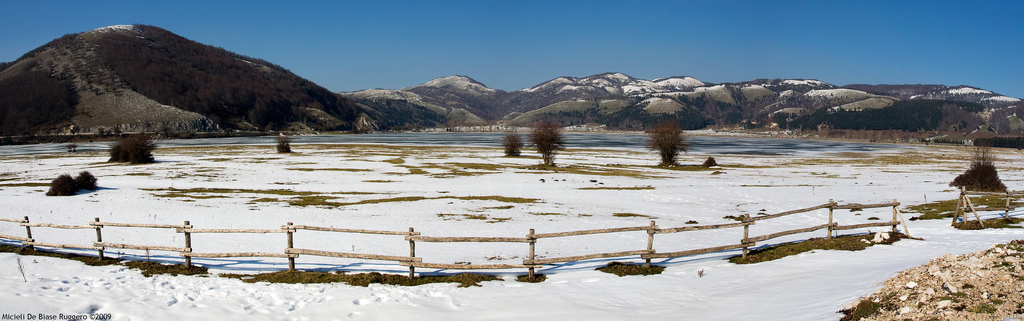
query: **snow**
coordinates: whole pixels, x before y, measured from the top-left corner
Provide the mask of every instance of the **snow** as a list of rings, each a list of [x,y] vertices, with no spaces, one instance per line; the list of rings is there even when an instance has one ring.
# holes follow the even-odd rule
[[[596,89],[602,89],[611,93],[637,94],[656,93],[675,92],[705,85],[706,84],[692,77],[682,77],[660,78],[653,81],[633,78],[620,72],[596,75],[581,79],[569,77],[560,77],[528,89],[523,89],[524,92],[535,92],[544,88],[560,88],[559,92],[567,90],[579,90],[583,87],[592,87]],[[572,85],[578,88],[566,88],[565,85]]]
[[[841,98],[860,98],[868,96],[866,92],[850,89],[816,89],[808,92],[804,95],[811,97]]]
[[[666,78],[656,79],[652,82],[656,85],[660,87],[666,87],[678,89],[683,88],[689,88],[705,86],[705,83],[692,77],[673,77],[671,78]]]
[[[699,164],[710,155],[718,159],[723,173],[655,169],[656,154],[642,149],[574,149],[558,153],[557,163],[566,166],[639,170],[652,178],[540,172],[509,167],[486,174],[444,177],[409,173],[411,167],[442,175],[445,164],[471,163],[525,166],[537,163],[537,155],[527,150],[524,158],[507,158],[496,148],[293,144],[294,155],[272,154],[273,146],[237,146],[229,148],[158,148],[156,164],[134,166],[108,165],[102,152],[0,157],[6,219],[29,215],[33,222],[81,225],[98,216],[102,221],[180,225],[186,219],[197,228],[276,228],[284,223],[400,231],[412,227],[427,236],[522,236],[533,227],[538,233],[646,225],[650,219],[613,217],[614,212],[655,216],[659,227],[677,227],[692,219],[704,224],[729,223],[722,216],[784,211],[818,205],[832,199],[841,203],[875,203],[898,199],[904,206],[957,197],[946,184],[966,167],[967,150],[948,147],[907,147],[879,144],[873,151],[779,150],[783,155],[706,154],[697,146],[681,157],[683,164]],[[611,320],[643,318],[704,319],[837,320],[844,305],[881,287],[880,283],[900,271],[948,253],[963,254],[1022,237],[1017,230],[958,231],[946,221],[907,221],[911,234],[925,241],[906,240],[861,251],[817,251],[757,264],[737,265],[726,262],[737,250],[653,262],[667,267],[663,275],[618,277],[593,270],[614,259],[596,260],[549,266],[539,270],[549,278],[537,284],[515,282],[520,270],[498,271],[505,281],[482,282],[483,287],[458,288],[453,284],[354,287],[342,284],[250,284],[215,276],[156,276],[149,278],[120,266],[87,266],[75,261],[0,253],[1,313],[111,313],[115,320],[256,319],[488,320],[517,318]],[[273,195],[240,193],[223,198],[159,197],[169,188],[282,189],[323,193],[344,202],[404,196],[449,197],[496,195],[541,199],[533,204],[447,199],[369,204],[327,208],[289,206],[283,196],[280,202],[252,202]],[[409,249],[401,237],[367,236],[301,231],[295,234],[297,247],[376,254],[402,255]],[[422,242],[416,252],[430,262],[519,263],[526,249],[522,244],[482,244],[474,247]],[[638,232],[541,240],[537,245],[538,254],[550,257],[642,248],[648,235]],[[250,235],[193,235],[195,252],[280,251],[285,242],[282,234]],[[87,169],[99,178],[101,190],[70,197],[45,197],[38,187],[8,185],[26,182],[46,182],[61,173],[73,173]],[[736,243],[741,234],[735,229],[656,235],[655,248],[665,252]],[[299,269],[406,272],[407,268],[382,262],[302,256],[296,260]],[[212,273],[246,273],[286,269],[284,258],[197,259],[193,262],[210,267]],[[181,246],[182,236],[171,231],[104,228],[104,242]],[[822,223],[827,210],[760,222],[750,229],[754,236]],[[1024,190],[1024,158],[1015,150],[996,150],[1001,176],[1011,189]],[[95,236],[93,230],[73,230],[62,234],[41,227],[32,231],[39,241],[58,243],[89,243]],[[840,223],[860,223],[870,216],[887,217],[887,209],[858,212],[836,211]],[[437,216],[465,213],[511,219],[500,223]],[[23,235],[24,228],[0,221],[0,234]],[[108,255],[146,259],[141,251],[107,250]],[[180,263],[175,253],[153,252],[154,261]],[[628,187],[652,186],[645,190],[580,190],[585,187]],[[774,243],[822,236],[815,232],[768,241]],[[19,256],[25,264],[26,283],[16,267]],[[902,164],[879,162],[889,157],[911,160]],[[419,268],[417,272],[452,273]]]
[[[781,81],[783,84],[796,85],[825,85],[826,83],[821,81],[815,80],[804,80],[789,79]]]
[[[725,86],[723,85],[714,85],[716,86],[694,88],[694,92],[719,91],[726,90]]]
[[[946,93],[955,95],[976,94],[993,94],[992,92],[984,90],[968,87],[963,87],[959,88],[950,89],[946,90]]]
[[[119,31],[127,31],[138,32],[134,25],[113,25],[110,26],[99,28],[92,30],[92,32],[99,32],[101,33]]]
[[[422,85],[422,86],[442,88],[443,87],[452,87],[467,91],[487,93],[494,93],[496,90],[487,87],[475,82],[470,78],[463,76],[459,76],[452,76],[434,79]]]
[[[1003,103],[1012,103],[1021,101],[1021,99],[1005,96],[992,96],[994,97],[990,97],[982,99],[982,101],[991,101]]]

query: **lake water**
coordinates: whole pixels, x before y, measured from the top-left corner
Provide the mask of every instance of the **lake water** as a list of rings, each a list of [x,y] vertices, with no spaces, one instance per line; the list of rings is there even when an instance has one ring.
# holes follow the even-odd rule
[[[915,148],[903,145],[855,143],[845,142],[787,139],[688,136],[689,152],[707,154],[799,155],[803,156],[827,153],[890,150]],[[501,147],[500,142],[505,133],[387,133],[383,134],[293,136],[293,144],[367,144],[445,146]],[[646,151],[645,142],[647,135],[566,133],[566,148],[601,148]],[[232,145],[276,145],[276,137],[269,136],[259,137],[237,137],[157,140],[158,147],[215,146]],[[26,145],[0,146],[0,155],[16,155],[66,152],[66,144],[36,144]],[[98,142],[96,143],[78,143],[78,151],[106,151],[112,142]],[[524,140],[528,136],[523,134]]]

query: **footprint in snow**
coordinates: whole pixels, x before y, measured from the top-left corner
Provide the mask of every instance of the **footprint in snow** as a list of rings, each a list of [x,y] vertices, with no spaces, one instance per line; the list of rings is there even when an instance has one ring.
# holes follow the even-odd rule
[[[356,299],[358,300],[354,300],[351,302],[355,305],[365,305],[370,303],[374,301],[372,301],[367,299]],[[379,298],[378,301],[379,303]]]

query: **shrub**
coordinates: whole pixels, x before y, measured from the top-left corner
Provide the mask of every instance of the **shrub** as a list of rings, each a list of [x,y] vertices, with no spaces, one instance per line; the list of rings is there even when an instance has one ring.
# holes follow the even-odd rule
[[[653,126],[649,132],[649,136],[646,144],[649,149],[658,151],[660,155],[661,161],[660,166],[671,166],[676,164],[676,158],[681,151],[685,152],[689,145],[682,134],[682,130],[680,129],[675,121],[668,120],[657,123]]]
[[[66,174],[62,174],[52,181],[50,186],[50,190],[45,194],[48,196],[72,196],[76,194],[79,189],[77,183],[71,176]]]
[[[561,132],[561,125],[553,121],[535,123],[531,132],[530,139],[531,143],[536,147],[538,152],[542,155],[544,165],[550,166],[554,166],[555,151],[564,149],[564,137]]]
[[[712,167],[719,166],[717,162],[714,157],[708,157],[704,163],[703,162],[702,167],[708,168]]]
[[[983,146],[979,146],[974,149],[971,165],[968,170],[954,179],[949,185],[975,191],[1004,192],[1008,188],[1001,182],[994,164],[994,157],[991,151],[991,147]]]
[[[284,136],[282,135],[277,137],[277,152],[280,153],[291,153],[292,151],[290,147],[290,143],[292,140],[292,138],[288,136]]]
[[[152,139],[149,135],[140,133],[141,134],[135,134],[119,140],[113,145],[110,150],[111,157],[107,162],[126,162],[134,164],[151,163],[155,162],[152,152],[156,147]]]
[[[506,156],[521,156],[521,150],[524,144],[520,135],[518,134],[512,133],[504,136],[502,142]]]
[[[87,171],[82,171],[74,180],[78,188],[93,191],[97,190],[97,178]]]

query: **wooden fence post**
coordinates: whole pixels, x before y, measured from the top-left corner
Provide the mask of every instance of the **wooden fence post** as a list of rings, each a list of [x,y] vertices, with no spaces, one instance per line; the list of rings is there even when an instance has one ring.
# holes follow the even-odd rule
[[[294,246],[293,241],[293,230],[292,228],[293,222],[287,222],[287,248],[291,250]],[[295,258],[289,255],[288,259],[289,271],[295,271]],[[286,252],[287,255],[287,249]]]
[[[1004,215],[1004,219],[1008,219],[1008,216],[1010,211],[1011,201],[1010,196],[1011,198],[1011,194],[1009,190],[1007,190],[1006,194],[1006,198]]]
[[[185,242],[185,248],[187,252],[191,252],[191,232],[184,232]],[[185,263],[187,267],[192,267],[191,257],[186,252],[185,259]],[[184,221],[184,226],[186,230],[190,228],[190,221]]]
[[[410,238],[409,242],[410,252],[410,258],[415,258],[415,241]],[[413,279],[415,275],[415,267],[410,264],[409,269],[409,279]],[[409,235],[412,236],[414,229],[415,228],[411,227],[409,229]]]
[[[647,250],[649,251],[653,249],[653,245],[655,230],[656,222],[653,220],[650,221],[650,226],[647,230],[648,235]],[[646,268],[650,268],[651,264],[651,260],[652,259],[649,258],[645,259],[645,266]]]
[[[33,239],[31,231],[31,229],[29,226],[25,226],[26,230],[27,238],[31,240],[32,239]],[[26,223],[30,223],[28,215],[24,217],[24,222]],[[28,249],[33,250],[34,250],[34,246],[29,244]]]
[[[832,224],[834,221],[834,205],[830,205],[828,209],[829,213],[828,218],[827,239],[830,240],[832,239],[833,230],[832,229]],[[834,203],[832,199],[831,198],[829,201],[830,204]]]
[[[98,225],[97,225],[95,229],[97,242],[102,242],[102,238],[101,231],[102,226]],[[98,256],[100,260],[104,259],[104,252],[103,247],[98,247]],[[100,218],[96,217],[94,222],[100,222]]]
[[[895,222],[892,226],[892,233],[894,234],[898,232],[898,223],[896,222],[899,222],[898,217],[898,205],[893,205],[892,210],[892,222]],[[893,203],[898,203],[897,199],[893,199]]]
[[[528,275],[531,280],[535,278],[535,269],[534,265],[533,260],[535,260],[535,244],[536,246],[535,230],[530,228],[527,238],[530,240],[529,245],[529,262],[530,260],[529,274]]]
[[[740,242],[744,245],[742,249],[742,259],[746,259],[748,252],[748,247],[746,241],[749,236],[749,228],[751,220],[749,214],[744,214],[742,218],[743,222],[747,223],[749,224],[744,225],[743,234],[743,238]]]

